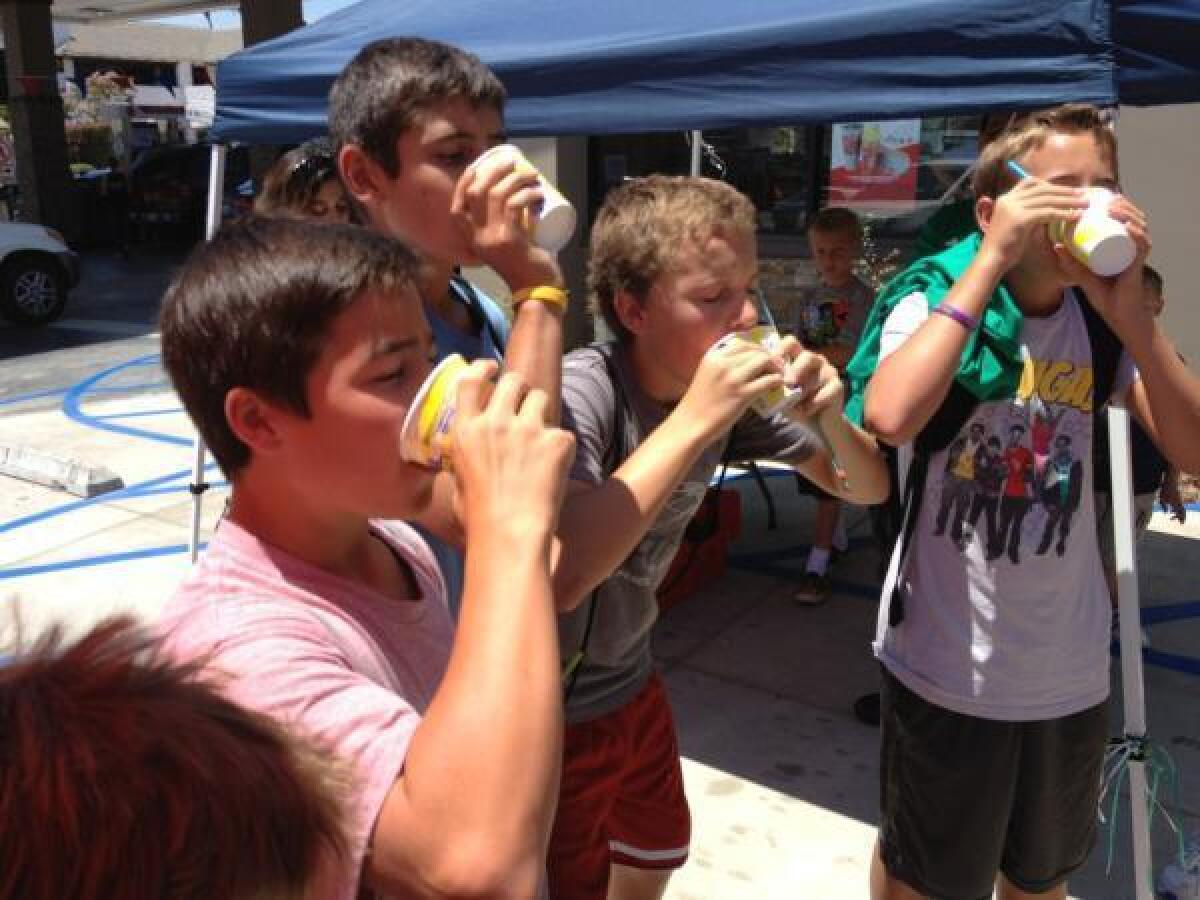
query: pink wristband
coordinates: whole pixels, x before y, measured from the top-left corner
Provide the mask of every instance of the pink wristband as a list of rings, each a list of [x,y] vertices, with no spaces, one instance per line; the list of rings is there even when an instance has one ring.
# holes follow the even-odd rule
[[[953,320],[969,331],[973,332],[978,328],[979,322],[976,318],[955,307],[945,304],[941,304],[933,308],[932,312],[941,314]]]

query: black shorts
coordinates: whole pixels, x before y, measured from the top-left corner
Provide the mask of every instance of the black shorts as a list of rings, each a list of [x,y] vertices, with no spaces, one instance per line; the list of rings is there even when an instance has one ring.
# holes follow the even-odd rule
[[[884,670],[881,699],[881,856],[890,876],[937,900],[983,900],[991,898],[997,871],[1026,893],[1039,893],[1053,889],[1084,863],[1095,840],[1097,808],[1108,729],[1107,702],[1064,718],[1027,722],[1005,722],[957,714],[923,700]]]

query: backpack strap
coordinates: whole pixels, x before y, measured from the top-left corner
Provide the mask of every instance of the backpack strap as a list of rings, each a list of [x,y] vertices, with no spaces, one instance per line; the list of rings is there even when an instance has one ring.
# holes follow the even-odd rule
[[[606,477],[611,476],[630,454],[622,411],[629,408],[626,397],[612,353],[612,345],[598,343],[591,345],[604,362],[608,377],[613,389],[614,401],[611,437],[605,448],[603,470]],[[564,665],[562,676],[565,683],[564,692],[564,704],[569,700],[586,656],[586,652],[595,621],[598,595],[604,584],[603,580],[591,593],[588,600],[588,610],[585,628],[579,648]]]
[[[1116,379],[1123,347],[1119,339],[1087,299],[1077,291],[1076,297],[1084,319],[1092,357],[1093,379],[1093,425],[1092,448],[1093,486],[1096,491],[1106,493],[1111,490],[1111,455],[1107,423],[1107,411]]]
[[[460,275],[456,274],[451,279],[451,284],[462,300],[469,314],[475,328],[481,335],[485,330],[491,339],[493,345],[501,355],[505,350],[505,343],[501,338],[494,323],[484,307],[483,301],[474,285]]]
[[[1082,312],[1091,349],[1093,373],[1093,414],[1098,415],[1107,407],[1114,387],[1123,349],[1120,340],[1088,300],[1076,293],[1077,302]]]
[[[898,521],[897,539],[899,546],[899,560],[895,582],[889,599],[888,622],[893,628],[904,620],[904,598],[901,584],[926,485],[930,460],[933,455],[949,446],[974,413],[978,405],[978,399],[955,379],[941,406],[914,440],[912,458],[899,508],[892,516],[892,521]],[[898,472],[894,486],[898,483]]]

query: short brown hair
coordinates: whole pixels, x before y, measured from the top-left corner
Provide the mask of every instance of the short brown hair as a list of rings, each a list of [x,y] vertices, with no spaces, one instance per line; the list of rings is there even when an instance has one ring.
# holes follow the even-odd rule
[[[478,57],[452,45],[414,37],[399,37],[375,41],[362,48],[336,78],[329,93],[329,116],[330,133],[337,150],[348,144],[357,145],[391,177],[398,173],[396,142],[431,105],[454,98],[463,98],[476,108],[490,106],[503,113],[506,93],[502,83]]]
[[[855,241],[862,241],[862,227],[858,216],[850,209],[843,207],[826,207],[818,212],[809,226],[810,231],[818,231],[826,234],[841,233],[850,235]]]
[[[333,147],[328,138],[318,138],[304,143],[281,155],[264,176],[262,189],[255,201],[254,211],[264,215],[275,215],[283,213],[305,215],[307,207],[330,180],[340,182]]]
[[[224,226],[212,240],[196,247],[166,293],[160,317],[163,364],[192,421],[225,474],[231,477],[250,460],[250,450],[230,429],[224,410],[226,394],[235,387],[245,387],[300,415],[310,414],[305,385],[325,343],[334,319],[369,290],[396,295],[414,286],[418,273],[418,258],[402,243],[356,226],[312,223],[300,220],[252,216]]]
[[[344,858],[346,843],[336,792],[343,790],[337,770],[305,743],[283,733],[274,723],[229,701],[202,674],[201,665],[166,661],[155,639],[126,617],[103,622],[67,648],[57,629],[0,669],[0,836],[0,897],[40,900],[106,897],[115,900],[254,900],[304,897],[332,859]]]
[[[1030,115],[1000,135],[983,150],[974,174],[973,187],[976,197],[996,197],[1010,189],[1016,182],[1017,178],[1006,165],[1010,160],[1020,162],[1029,152],[1041,148],[1050,136],[1056,134],[1091,134],[1097,145],[1109,158],[1116,176],[1118,161],[1116,136],[1104,111],[1092,104],[1067,104]]]
[[[622,341],[630,337],[615,310],[615,296],[625,291],[642,303],[657,280],[672,269],[679,248],[687,242],[703,242],[715,234],[754,235],[756,210],[750,200],[728,184],[701,177],[653,175],[629,180],[610,191],[592,227],[588,272],[588,287],[593,308]]]

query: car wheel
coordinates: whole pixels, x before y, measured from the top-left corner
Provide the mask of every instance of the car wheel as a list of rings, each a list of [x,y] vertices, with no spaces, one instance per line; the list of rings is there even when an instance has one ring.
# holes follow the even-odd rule
[[[15,324],[29,326],[44,325],[58,318],[66,307],[67,291],[64,277],[58,265],[51,259],[35,255],[21,255],[6,262],[0,275],[0,314]]]

